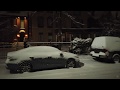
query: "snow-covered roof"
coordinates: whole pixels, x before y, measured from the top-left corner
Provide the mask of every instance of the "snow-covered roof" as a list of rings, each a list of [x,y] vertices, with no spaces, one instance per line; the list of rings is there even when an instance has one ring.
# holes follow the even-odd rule
[[[23,49],[22,49],[18,51],[20,52],[32,51],[30,50],[35,51],[48,52],[55,51],[59,51],[59,49],[49,46],[33,46]]]

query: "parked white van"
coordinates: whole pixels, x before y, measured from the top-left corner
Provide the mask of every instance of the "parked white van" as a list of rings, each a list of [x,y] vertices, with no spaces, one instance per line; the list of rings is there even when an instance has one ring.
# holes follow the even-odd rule
[[[92,43],[91,46],[91,50],[90,55],[94,58],[104,58],[104,60],[111,60],[115,62],[115,61],[119,61],[120,63],[120,37],[108,36],[101,36],[99,37],[95,37],[95,38]]]

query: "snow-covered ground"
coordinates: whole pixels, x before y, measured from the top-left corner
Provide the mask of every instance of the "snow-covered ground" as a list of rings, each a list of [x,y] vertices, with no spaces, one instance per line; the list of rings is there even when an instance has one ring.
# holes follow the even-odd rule
[[[100,62],[93,60],[91,56],[87,55],[80,55],[80,59],[82,67],[78,68],[71,68],[67,69],[65,68],[59,69],[47,70],[31,72],[19,73],[11,74],[5,67],[5,57],[7,50],[1,49],[0,50],[1,55],[0,62],[0,79],[120,79],[120,63],[110,63]],[[67,46],[66,49],[61,49],[64,51],[68,50],[67,49]]]
[[[78,68],[71,68],[67,69],[65,68],[59,69],[47,70],[31,72],[26,72],[21,74],[21,73],[14,74],[10,74],[9,69],[8,71],[5,67],[5,62],[4,64],[5,59],[0,59],[0,79],[120,79],[120,63],[110,63],[100,62],[93,60],[91,56],[87,55],[80,55],[80,59],[82,67]]]

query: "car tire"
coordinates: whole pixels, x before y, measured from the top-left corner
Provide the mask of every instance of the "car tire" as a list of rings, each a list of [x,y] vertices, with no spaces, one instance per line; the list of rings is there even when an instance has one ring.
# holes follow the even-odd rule
[[[116,54],[115,56],[114,54],[112,60],[115,62],[119,62],[120,64],[120,55]]]
[[[27,72],[28,72],[32,71],[32,67],[30,63],[28,62],[22,62],[22,64],[21,62],[19,66],[20,68],[20,73]]]
[[[66,63],[66,68],[71,68],[69,67],[75,68],[76,67],[76,63],[74,59],[68,59],[68,61]]]

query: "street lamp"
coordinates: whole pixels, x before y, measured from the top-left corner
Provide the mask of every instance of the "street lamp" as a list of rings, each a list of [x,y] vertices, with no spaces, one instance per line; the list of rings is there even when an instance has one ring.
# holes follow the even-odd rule
[[[25,34],[25,37],[28,38],[28,34]]]
[[[20,36],[20,34],[17,34],[17,38],[21,37]]]

